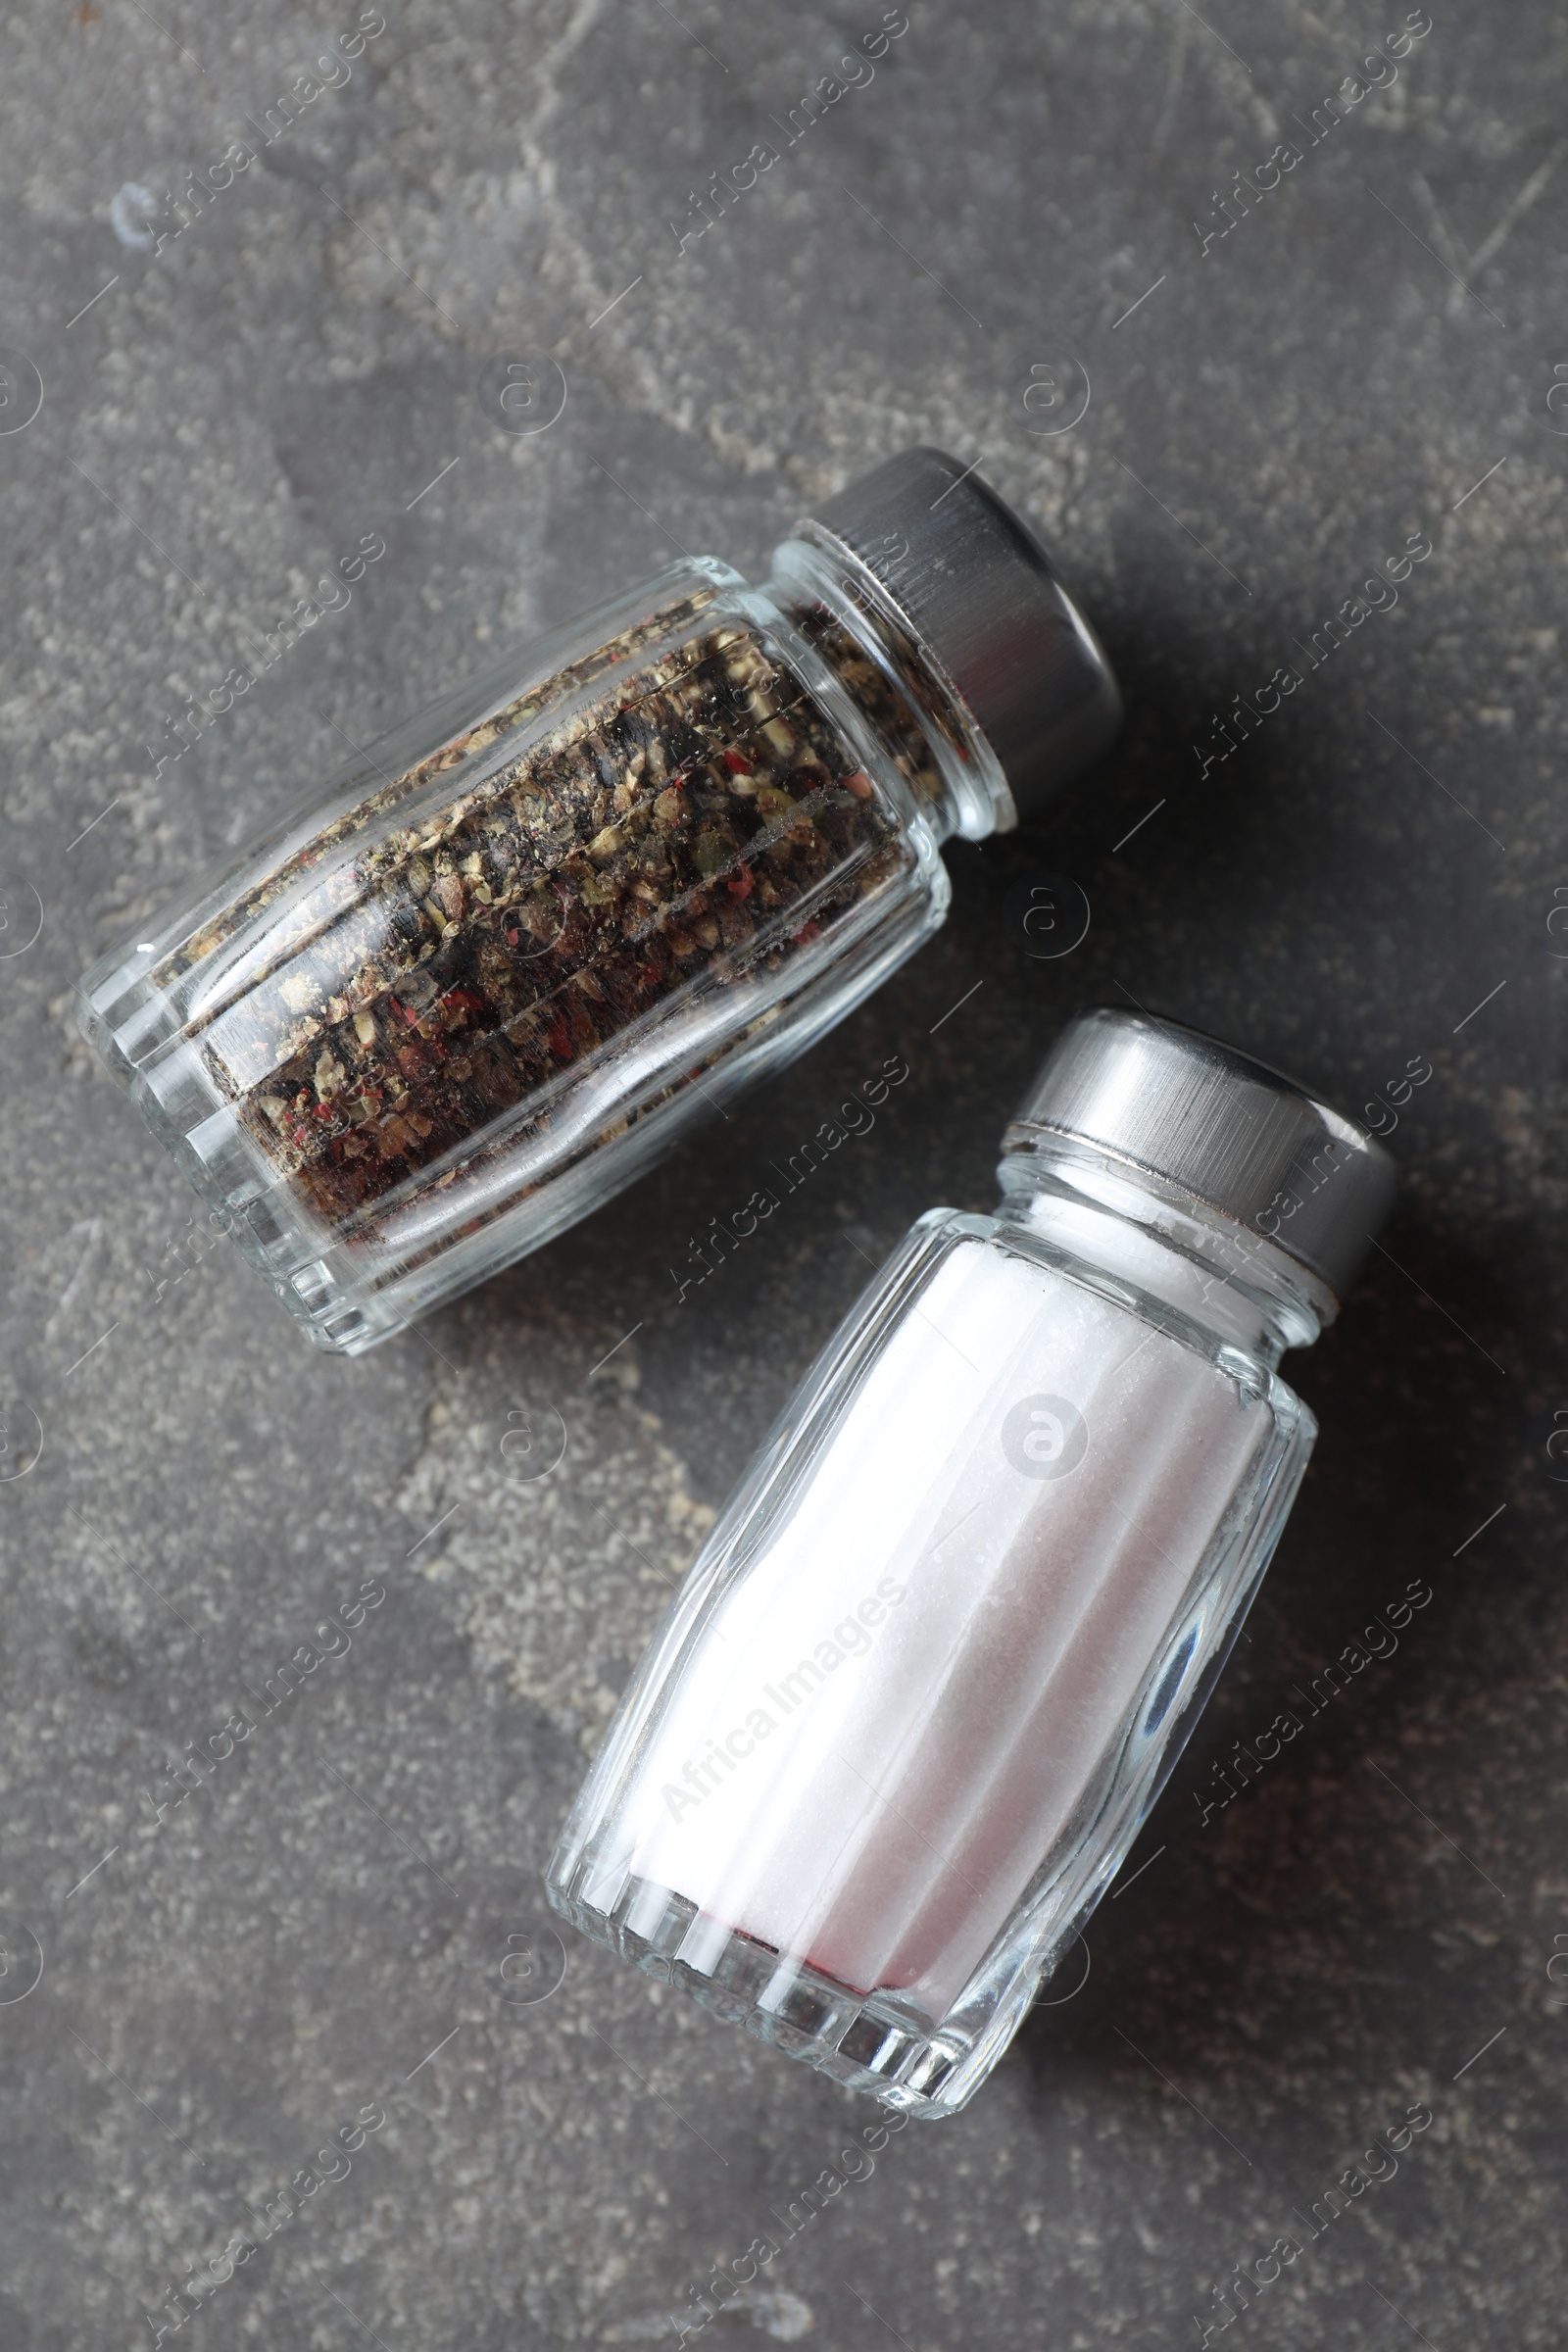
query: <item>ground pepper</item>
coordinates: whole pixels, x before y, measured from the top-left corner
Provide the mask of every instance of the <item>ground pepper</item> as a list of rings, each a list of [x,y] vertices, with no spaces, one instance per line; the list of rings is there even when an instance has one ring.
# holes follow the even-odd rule
[[[420,824],[390,836],[355,870],[352,900],[201,1031],[202,1058],[254,1140],[327,1218],[341,1221],[488,1129],[499,1115],[629,1028],[664,998],[703,979],[730,984],[760,964],[772,970],[889,872],[890,818],[840,731],[752,630],[715,627],[589,700],[568,722]],[[213,930],[214,946],[251,909],[237,909]],[[331,845],[324,841],[296,861],[303,871]],[[390,784],[388,806],[414,779]]]

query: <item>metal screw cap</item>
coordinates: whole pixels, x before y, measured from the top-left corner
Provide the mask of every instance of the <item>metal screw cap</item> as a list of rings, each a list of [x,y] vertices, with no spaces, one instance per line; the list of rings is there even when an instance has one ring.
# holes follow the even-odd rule
[[[1306,1267],[1343,1298],[1392,1205],[1396,1183],[1396,1164],[1379,1142],[1283,1074],[1201,1033],[1159,1018],[1108,1007],[1083,1012],[1064,1028],[1004,1138],[1004,1153],[1038,1149],[1043,1138],[1063,1137],[1147,1173],[1262,1237]]]
[[[996,753],[1021,818],[1031,818],[1103,752],[1119,728],[1123,708],[1114,676],[1094,631],[1055,578],[1049,558],[1032,532],[978,473],[933,448],[913,446],[850,485],[802,521],[798,535],[864,566],[937,663]]]

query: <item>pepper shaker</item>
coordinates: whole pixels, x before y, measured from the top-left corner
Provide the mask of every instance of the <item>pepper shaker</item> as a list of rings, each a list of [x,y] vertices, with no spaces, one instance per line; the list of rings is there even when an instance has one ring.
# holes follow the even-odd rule
[[[829,1343],[767,1440],[645,1656],[549,1865],[550,1901],[586,1934],[837,2081],[920,2116],[956,2112],[998,2061],[1043,1981],[1118,1870],[1217,1678],[1289,1513],[1317,1431],[1310,1411],[1277,1374],[1279,1357],[1328,1325],[1393,1198],[1394,1165],[1379,1143],[1277,1073],[1200,1034],[1152,1017],[1100,1009],[1069,1024],[1004,1137],[997,1215],[934,1210],[920,1220]]]
[[[201,897],[88,972],[79,989],[79,1025],[234,1241],[318,1346],[353,1355],[555,1236],[639,1175],[700,1111],[797,1055],[878,986],[944,919],[951,890],[938,849],[953,834],[975,840],[1034,814],[1104,748],[1120,719],[1119,696],[1102,653],[1031,533],[973,470],[917,447],[822,505],[779,549],[761,587],[709,557],[678,563],[435,704],[377,743],[246,850]]]

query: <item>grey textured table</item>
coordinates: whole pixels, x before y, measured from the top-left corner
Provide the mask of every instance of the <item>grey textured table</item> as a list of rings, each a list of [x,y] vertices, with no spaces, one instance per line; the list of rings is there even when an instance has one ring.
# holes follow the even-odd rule
[[[1403,12],[1124,0],[910,12],[877,66],[792,136],[790,111],[882,13],[590,0],[400,7],[288,124],[277,101],[355,15],[31,3],[6,18],[0,499],[10,569],[3,647],[6,1365],[0,2347],[15,2352],[152,2343],[185,2306],[169,2303],[361,2111],[385,2120],[185,2325],[209,2346],[433,2348],[672,2342],[718,2265],[743,2274],[705,2338],[931,2348],[1193,2344],[1219,2316],[1215,2285],[1295,2233],[1237,2342],[1511,2347],[1558,2341],[1568,1948],[1563,1600],[1563,999],[1568,865],[1559,682],[1566,415],[1561,14],[1449,0],[1358,103],[1345,84]],[[876,1258],[934,1201],[984,1208],[1004,1114],[1066,1012],[1128,998],[1223,1034],[1358,1109],[1415,1060],[1434,1074],[1399,1109],[1402,1207],[1342,1323],[1293,1373],[1323,1424],[1317,1460],[1243,1644],[1114,1896],[974,2106],[846,2171],[839,2154],[875,2112],[571,1937],[550,1995],[536,1874],[621,1683],[747,1454]],[[74,977],[340,756],[512,641],[688,547],[756,566],[805,504],[914,438],[975,460],[1037,524],[1108,641],[1131,706],[1119,751],[1048,827],[951,855],[956,907],[944,936],[810,1057],[558,1246],[359,1363],[314,1357],[227,1249],[201,1244],[180,1179],[73,1038]],[[733,1267],[674,1304],[689,1243],[894,1051],[912,1079]],[[180,1803],[169,1769],[364,1583],[386,1594],[332,1663]],[[220,681],[334,560],[379,534],[385,558],[177,762],[165,721]],[[1232,1804],[1203,1816],[1223,1765],[1413,1583],[1432,1597]],[[1030,956],[1008,892],[1051,873],[1088,894],[1089,936],[1054,962]],[[551,353],[568,397],[543,431],[503,430],[494,364]],[[566,1458],[542,1484],[510,1476],[507,1416],[546,1402],[565,1419]],[[1332,2223],[1327,2189],[1412,2105],[1433,2121]],[[261,153],[173,235],[164,194],[245,139]],[[762,142],[779,158],[699,236],[690,197]],[[1433,549],[1376,612],[1354,605],[1372,567],[1425,537]],[[1255,696],[1283,666],[1303,682],[1264,717]],[[789,2237],[752,2284],[746,2248]]]

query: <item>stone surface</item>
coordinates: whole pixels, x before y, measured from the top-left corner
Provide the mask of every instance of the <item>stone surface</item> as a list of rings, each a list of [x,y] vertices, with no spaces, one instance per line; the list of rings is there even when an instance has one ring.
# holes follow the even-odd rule
[[[6,1424],[0,1841],[0,2345],[32,2352],[154,2342],[169,2287],[221,2249],[341,2126],[383,2116],[331,2182],[187,2323],[210,2345],[502,2347],[671,2342],[689,2291],[769,2230],[874,2113],[574,1939],[556,1987],[535,1880],[598,1730],[710,1513],[875,1258],[933,1201],[986,1207],[999,1128],[1055,1024],[1084,1003],[1133,1000],[1223,1033],[1356,1107],[1422,1055],[1435,1073],[1399,1115],[1403,1204],[1345,1320],[1294,1373],[1323,1424],[1318,1457],[1234,1666],[1088,1942],[962,2118],[895,2137],[706,2333],[858,2348],[1193,2343],[1224,2276],[1261,2256],[1413,2102],[1435,2120],[1268,2287],[1248,2337],[1306,2348],[1557,2341],[1567,1978],[1562,1214],[1568,817],[1559,789],[1564,497],[1562,17],[1456,0],[1335,129],[1315,114],[1402,12],[1103,0],[910,12],[874,73],[791,142],[788,111],[882,12],[561,0],[394,6],[348,73],[158,253],[148,205],[245,138],[355,14],[22,4],[6,16],[0,506],[10,565],[0,686]],[[505,645],[688,547],[755,566],[805,503],[915,437],[976,460],[1048,537],[1118,662],[1131,711],[1118,753],[1049,825],[951,857],[956,907],[944,936],[802,1064],[551,1250],[361,1362],[315,1359],[227,1250],[195,1242],[183,1183],[73,1039],[74,977],[342,756]],[[912,1080],[723,1276],[672,1303],[688,1242],[892,1051]],[[1214,1771],[1415,1579],[1433,1599],[1256,1783],[1201,1826]],[[164,719],[222,678],[335,559],[379,533],[386,558],[176,764]],[[1007,893],[1047,873],[1077,881],[1094,919],[1071,956],[1033,960]],[[247,1694],[364,1584],[386,1595],[286,1708]],[[500,429],[493,363],[553,353],[568,398],[544,431]],[[1315,668],[1303,648],[1380,563],[1425,533],[1434,552]],[[687,194],[762,140],[784,152],[699,240]],[[166,1766],[246,1705],[257,1731],[177,1806]],[[547,1404],[567,1434],[550,1480],[520,1483],[505,1437]],[[1226,759],[1215,719],[1291,663],[1304,682]]]

